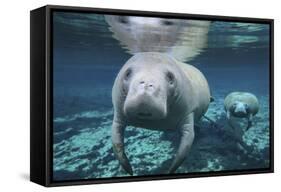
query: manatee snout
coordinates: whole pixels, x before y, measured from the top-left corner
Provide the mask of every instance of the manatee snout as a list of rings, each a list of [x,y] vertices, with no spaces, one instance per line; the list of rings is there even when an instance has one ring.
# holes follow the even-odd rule
[[[249,106],[245,103],[241,102],[237,102],[233,104],[230,110],[233,115],[233,116],[237,117],[242,118],[247,116],[249,111]]]
[[[135,87],[136,87],[135,90],[137,94],[141,96],[143,95],[158,96],[159,90],[160,90],[160,86],[156,84],[156,83],[152,81],[146,80],[145,80],[142,79],[137,81]]]
[[[131,85],[127,96],[124,105],[124,114],[129,117],[140,119],[162,119],[166,117],[167,113],[167,97],[160,85],[157,81],[152,79],[139,78],[134,80]]]

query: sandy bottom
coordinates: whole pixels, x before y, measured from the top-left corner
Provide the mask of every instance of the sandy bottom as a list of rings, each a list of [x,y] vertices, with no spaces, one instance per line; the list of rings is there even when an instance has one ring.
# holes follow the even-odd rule
[[[223,95],[214,95],[216,101],[211,103],[206,115],[216,123],[214,125],[204,118],[196,124],[195,139],[191,150],[183,164],[178,168],[177,173],[207,172],[211,171],[232,170],[240,170],[262,168],[267,168],[269,164],[269,119],[268,96],[262,96],[258,97],[260,102],[260,110],[254,118],[253,126],[247,132],[243,131],[243,119],[241,122],[241,140],[245,145],[242,147],[233,136],[233,132],[228,125],[223,107]],[[126,172],[123,171],[113,153],[110,135],[113,115],[112,107],[84,111],[77,105],[77,111],[83,111],[69,115],[54,118],[53,175],[55,180],[71,180],[97,178],[117,177],[128,176]],[[132,127],[127,127],[125,134],[125,140],[126,152],[134,171],[134,176],[144,175],[167,174],[167,170],[172,160],[177,149],[180,134],[172,132],[164,132],[154,131]]]

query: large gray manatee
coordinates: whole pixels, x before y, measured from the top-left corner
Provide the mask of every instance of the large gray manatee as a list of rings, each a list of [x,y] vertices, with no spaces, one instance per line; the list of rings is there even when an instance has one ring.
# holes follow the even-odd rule
[[[182,62],[186,62],[189,61],[197,55],[200,54],[207,45],[207,40],[210,23],[210,21],[196,20],[173,19],[169,18],[144,17],[136,16],[106,15],[105,18],[107,22],[110,26],[110,30],[113,32],[114,36],[128,51],[131,54],[142,52],[158,52],[165,53],[172,56],[176,59]]]
[[[181,136],[180,143],[177,152],[168,172],[173,173],[183,162],[193,142],[194,136],[194,122],[198,121],[203,116],[207,109],[210,101],[210,92],[208,84],[205,78],[201,72],[193,66],[179,62],[171,57],[165,54],[153,52],[147,52],[145,53],[139,53],[130,58],[121,69],[115,80],[112,92],[112,98],[114,109],[114,116],[112,128],[112,140],[114,152],[125,171],[132,175],[133,171],[124,150],[124,129],[129,125],[137,127],[162,131],[181,131]]]

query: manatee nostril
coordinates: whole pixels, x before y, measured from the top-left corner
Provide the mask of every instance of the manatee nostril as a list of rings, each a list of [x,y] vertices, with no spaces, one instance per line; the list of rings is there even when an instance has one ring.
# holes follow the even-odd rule
[[[140,81],[140,84],[144,84],[145,82],[144,81]]]
[[[150,83],[149,87],[153,87],[152,83],[151,85]]]

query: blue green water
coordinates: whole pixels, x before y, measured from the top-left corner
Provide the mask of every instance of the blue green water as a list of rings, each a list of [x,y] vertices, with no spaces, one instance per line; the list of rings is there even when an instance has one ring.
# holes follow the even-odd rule
[[[110,135],[113,116],[111,96],[111,91],[115,77],[123,65],[131,56],[126,50],[113,36],[103,15],[56,12],[53,17],[53,72],[54,84],[53,106],[54,110],[53,129],[53,178],[58,181],[69,180],[103,178],[128,176],[120,166],[113,153]],[[215,127],[203,118],[195,128],[195,139],[190,152],[182,165],[178,168],[177,173],[187,173],[232,170],[245,170],[269,167],[270,160],[269,155],[269,25],[263,24],[224,22],[211,22],[208,37],[208,44],[198,55],[188,62],[202,71],[209,83],[215,101],[211,103],[206,115],[215,121],[220,127]],[[125,133],[125,141],[126,151],[136,176],[165,174],[177,149],[179,136],[175,133],[146,130],[129,127]],[[223,103],[225,96],[232,91],[244,91],[253,93],[260,101],[260,110],[254,118],[253,127],[243,134],[243,140],[249,149],[241,149],[228,130]]]

